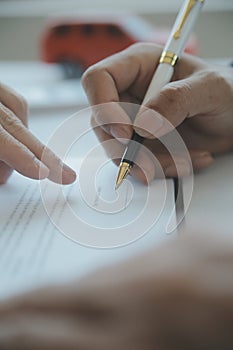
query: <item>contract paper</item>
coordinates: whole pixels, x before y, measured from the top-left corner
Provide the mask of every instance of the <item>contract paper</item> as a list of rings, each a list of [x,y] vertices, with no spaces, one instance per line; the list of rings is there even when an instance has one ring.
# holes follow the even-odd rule
[[[74,184],[67,186],[54,184],[48,180],[39,181],[28,179],[15,172],[6,184],[0,187],[0,197],[1,201],[0,220],[0,299],[46,284],[59,283],[71,278],[79,278],[96,268],[117,262],[157,245],[175,235],[175,230],[171,235],[166,234],[166,227],[174,207],[173,181],[169,180],[155,180],[149,187],[141,184],[131,179],[127,180],[117,192],[114,188],[117,169],[112,163],[94,157],[85,163],[82,159],[70,160],[71,164],[78,174],[77,180]],[[95,167],[99,170],[94,174]]]

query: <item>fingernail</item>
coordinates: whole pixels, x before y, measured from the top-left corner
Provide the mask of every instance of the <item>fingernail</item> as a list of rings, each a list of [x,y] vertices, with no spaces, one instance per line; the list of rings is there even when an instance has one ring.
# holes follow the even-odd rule
[[[67,165],[63,163],[62,166],[62,182],[65,184],[71,183],[75,181],[76,177],[76,172],[71,168]]]
[[[150,109],[146,109],[148,110],[145,110],[137,116],[135,122],[134,127],[137,133],[144,137],[154,138],[155,137],[157,132],[161,129],[164,124],[164,119],[162,115],[155,111]]]
[[[127,143],[128,141],[131,137],[131,133],[129,129],[125,127],[117,125],[113,125],[115,126],[111,126],[110,130],[113,137],[117,139],[122,143]]]
[[[194,168],[201,168],[211,165],[214,161],[213,157],[207,152],[205,155],[204,153],[199,155],[198,157],[193,159],[193,162]]]
[[[180,161],[175,161],[175,164],[170,165],[166,168],[165,169],[165,175],[168,177],[173,177],[178,175],[179,176],[188,176],[190,173],[190,167],[189,163],[183,160],[178,160]]]

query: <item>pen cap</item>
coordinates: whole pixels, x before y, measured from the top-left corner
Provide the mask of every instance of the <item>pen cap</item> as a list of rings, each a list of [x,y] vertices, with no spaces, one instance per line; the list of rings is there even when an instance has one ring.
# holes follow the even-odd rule
[[[185,0],[178,14],[174,25],[172,29],[171,34],[165,46],[164,50],[174,52],[178,57],[182,53],[189,37],[197,20],[199,14],[204,4],[204,0]]]

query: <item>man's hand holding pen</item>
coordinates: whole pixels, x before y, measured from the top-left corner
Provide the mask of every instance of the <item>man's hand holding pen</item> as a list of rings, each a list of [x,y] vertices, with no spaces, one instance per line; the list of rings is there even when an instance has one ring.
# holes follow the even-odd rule
[[[111,113],[105,114],[94,114],[92,118],[92,124],[100,141],[113,140],[114,148],[105,149],[110,158],[114,158],[111,154],[119,153],[123,154],[125,149],[122,139],[131,139],[134,127],[143,136],[147,138],[144,145],[150,149],[159,161],[167,177],[176,177],[176,162],[184,175],[189,174],[190,166],[182,154],[178,154],[174,161],[158,139],[168,132],[163,123],[164,118],[170,122],[178,131],[189,149],[193,167],[195,171],[206,167],[213,163],[213,155],[229,151],[233,146],[233,79],[232,68],[207,64],[199,58],[184,54],[175,67],[171,82],[161,89],[160,93],[147,102],[148,113],[138,115],[133,124],[128,115],[119,106],[115,106]],[[158,63],[162,48],[153,44],[137,44],[122,52],[102,61],[85,72],[83,79],[83,85],[91,105],[96,105],[108,102],[126,102],[141,104]],[[158,176],[158,172],[148,155],[140,149],[137,160],[138,165],[132,168],[131,175],[141,181],[146,182],[144,171],[149,182]],[[120,160],[113,160],[119,165]],[[143,134],[139,129],[144,130]]]
[[[157,96],[165,85],[170,82],[174,72],[174,68],[184,48],[198,16],[203,6],[204,0],[186,0],[181,8],[159,59],[159,63],[155,69],[143,98],[141,105],[135,115],[131,115],[130,118],[133,121],[138,118],[138,115],[151,113],[150,111],[144,110],[148,103]],[[127,145],[120,162],[118,174],[116,181],[116,189],[120,186],[123,181],[128,175],[137,160],[140,146],[144,141],[144,133],[146,138],[148,133],[142,126],[137,127],[134,122],[134,131],[131,138]],[[164,120],[161,115],[161,117],[156,123],[158,127]],[[148,134],[153,138],[157,136],[150,132]],[[178,173],[182,175],[182,170],[179,169]],[[146,181],[147,183],[148,181],[147,177],[145,173]],[[150,115],[150,119],[155,117]],[[173,131],[173,127],[169,127]]]

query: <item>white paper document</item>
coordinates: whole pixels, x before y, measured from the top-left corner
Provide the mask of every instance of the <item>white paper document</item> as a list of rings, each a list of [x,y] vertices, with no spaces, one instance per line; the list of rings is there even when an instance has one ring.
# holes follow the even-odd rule
[[[69,278],[80,277],[95,268],[121,260],[131,255],[149,248],[169,238],[174,234],[166,235],[166,227],[171,216],[174,206],[173,182],[168,180],[156,180],[148,187],[130,179],[123,184],[117,192],[114,188],[117,169],[110,161],[102,162],[97,157],[85,163],[80,159],[70,161],[79,175],[77,180],[74,184],[67,186],[61,186],[53,183],[48,180],[38,181],[28,179],[14,172],[7,184],[0,187],[0,198],[1,202],[0,219],[0,297],[4,298],[17,293],[49,283],[61,282]],[[94,177],[92,170],[97,168],[97,172]]]

